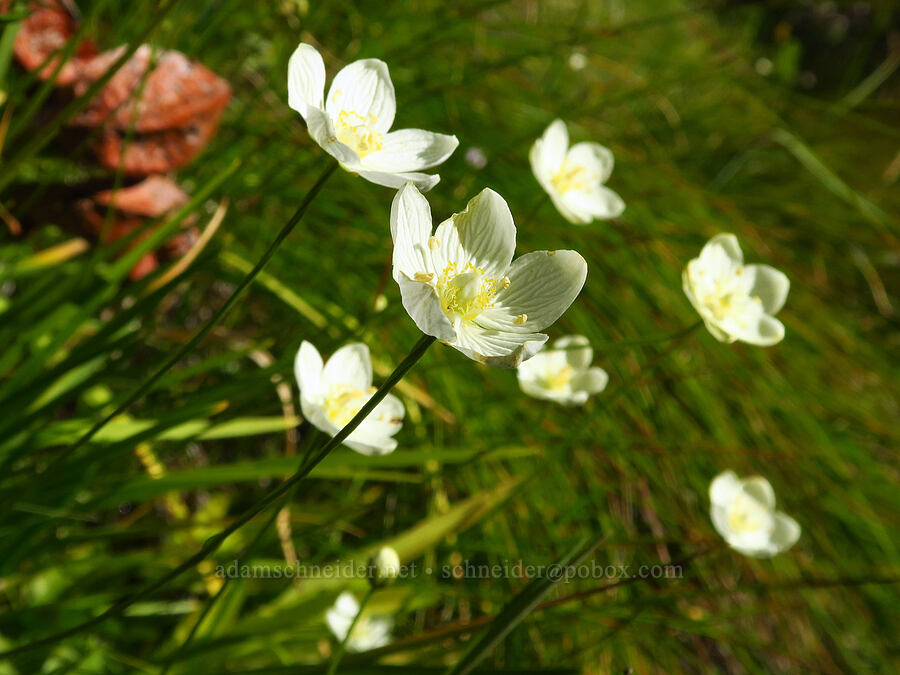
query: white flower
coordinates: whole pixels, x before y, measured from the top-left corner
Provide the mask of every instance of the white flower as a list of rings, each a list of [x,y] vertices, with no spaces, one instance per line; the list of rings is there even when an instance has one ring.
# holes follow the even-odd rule
[[[764,478],[757,476],[741,479],[732,471],[726,471],[715,477],[710,486],[711,516],[715,528],[731,547],[745,555],[757,558],[771,557],[790,548],[799,539],[801,529],[796,521],[781,512],[775,511],[775,496],[770,483]]]
[[[295,374],[299,385],[302,413],[308,421],[323,432],[333,436],[355,416],[376,390],[372,385],[372,369],[369,351],[366,345],[359,343],[349,344],[337,350],[325,365],[316,347],[304,340],[295,358]],[[398,445],[392,436],[400,430],[405,411],[401,401],[391,394],[387,395],[347,438],[343,443],[364,455],[382,455],[392,452]]]
[[[289,105],[305,119],[310,135],[323,149],[337,159],[343,168],[379,185],[398,188],[411,180],[425,192],[438,183],[440,176],[417,172],[441,164],[452,154],[458,144],[457,137],[416,129],[390,131],[396,111],[395,93],[387,65],[379,59],[366,59],[352,62],[339,71],[332,83],[328,96],[324,100],[325,71],[322,57],[312,45],[301,43],[290,58],[288,69]]]
[[[382,547],[373,558],[371,563],[374,568],[374,581],[381,583],[392,580],[398,577],[400,572],[400,560],[396,551],[390,547]]]
[[[561,214],[569,221],[576,224],[586,224],[596,219],[609,219],[617,217],[624,211],[625,205],[620,197],[604,185],[612,173],[614,162],[612,151],[600,144],[588,142],[577,143],[570,148],[567,129],[563,120],[557,119],[549,125],[541,138],[535,141],[530,152],[530,163],[535,176]]]
[[[351,652],[359,652],[366,651],[387,645],[390,641],[390,634],[393,627],[393,621],[388,617],[369,617],[363,616],[358,620],[346,642],[346,649]],[[337,599],[333,607],[326,611],[326,621],[331,631],[339,641],[343,641],[346,637],[352,623],[360,609],[359,604],[351,592],[344,591]]]
[[[600,367],[589,367],[593,359],[593,352],[586,337],[577,335],[562,337],[554,343],[552,348],[543,350],[519,366],[517,374],[520,386],[525,393],[536,398],[548,400],[567,405],[583,405],[591,394],[602,392],[608,382],[608,374]]]
[[[487,188],[471,200],[463,212],[455,214],[439,225],[432,236],[432,220],[428,202],[411,183],[401,189],[394,198],[391,214],[391,230],[394,243],[393,276],[400,288],[404,307],[421,330],[455,348],[474,360],[497,367],[512,368],[534,355],[547,340],[547,336],[538,332],[553,323],[572,303],[582,288],[587,274],[587,264],[579,254],[570,250],[532,252],[512,261],[515,245],[516,230],[509,208],[501,196]]]
[[[783,273],[767,265],[744,265],[742,252],[734,234],[718,234],[704,246],[699,256],[688,263],[683,273],[683,287],[686,295],[703,320],[708,329],[717,340],[730,343],[738,340],[760,346],[774,345],[784,338],[784,325],[773,316],[784,306],[789,289],[789,281]]]

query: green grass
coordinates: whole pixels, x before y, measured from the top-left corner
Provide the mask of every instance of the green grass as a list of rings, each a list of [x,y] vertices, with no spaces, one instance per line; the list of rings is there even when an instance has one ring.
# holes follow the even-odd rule
[[[123,415],[75,450],[77,438],[121,403],[219,309],[297,208],[328,162],[286,102],[286,63],[298,40],[319,44],[330,76],[347,61],[374,56],[388,61],[399,100],[396,125],[455,133],[461,142],[427,199],[440,221],[486,186],[505,196],[519,225],[517,251],[574,247],[590,264],[581,297],[549,333],[588,335],[611,384],[583,408],[565,409],[521,395],[514,373],[482,367],[442,344],[431,347],[398,390],[409,411],[395,454],[371,459],[338,447],[296,488],[288,515],[295,554],[306,564],[362,560],[387,542],[421,573],[375,594],[370,607],[396,616],[395,642],[373,654],[345,655],[339,673],[441,672],[490,643],[483,669],[560,672],[887,672],[895,662],[898,500],[897,285],[900,193],[889,169],[900,146],[896,73],[871,92],[854,90],[875,67],[842,90],[813,98],[752,67],[765,48],[752,41],[763,7],[716,9],[684,2],[326,2],[245,3],[234,0],[181,0],[153,33],[152,43],[182,50],[230,80],[236,94],[210,147],[177,177],[198,199],[192,208],[202,226],[227,197],[225,223],[188,272],[158,290],[124,280],[129,267],[101,248],[65,259],[34,256],[77,235],[61,227],[74,184],[99,175],[83,142],[74,148],[49,135],[59,108],[43,107],[30,122],[16,122],[36,88],[16,65],[0,67],[14,131],[3,146],[1,202],[28,230],[0,241],[0,649],[11,649],[78,625],[175,568],[296,469],[294,418],[299,411],[292,361],[303,338],[328,354],[350,340],[364,340],[372,349],[379,385],[420,338],[388,274],[390,191],[338,170],[263,272],[221,323]],[[361,579],[239,579],[219,588],[215,565],[285,563],[271,508],[227,539],[210,559],[93,629],[0,663],[0,672],[206,672],[324,672],[333,646],[323,615],[341,589],[366,590]],[[791,277],[783,343],[769,349],[720,344],[702,329],[666,342],[698,318],[681,290],[681,270],[712,234],[737,233],[749,261],[770,263]],[[617,162],[610,184],[628,203],[619,221],[572,227],[547,203],[527,164],[530,144],[557,115],[567,120],[573,141],[595,140],[612,148]],[[726,468],[768,476],[780,503],[804,528],[796,547],[770,561],[752,561],[722,546],[708,518],[708,482]],[[536,586],[521,578],[455,579],[439,572],[458,563],[546,565],[565,558],[582,539],[601,543],[588,559],[600,566],[682,563],[682,579],[600,578],[559,583],[532,608]],[[88,31],[104,49],[139,38],[156,17],[155,3],[82,3]],[[481,147],[489,162],[478,171],[464,161],[467,148]],[[567,63],[574,49],[587,55],[588,66],[576,72]],[[291,403],[280,400],[277,382],[291,386]]]

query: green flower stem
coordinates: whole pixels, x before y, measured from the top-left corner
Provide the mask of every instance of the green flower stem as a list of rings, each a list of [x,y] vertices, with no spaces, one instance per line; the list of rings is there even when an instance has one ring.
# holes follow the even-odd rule
[[[164,586],[214,553],[228,537],[248,523],[257,515],[275,503],[296,486],[336,447],[342,443],[376,407],[402,378],[421,358],[435,340],[433,336],[423,336],[414,346],[410,352],[353,418],[333,437],[327,439],[319,453],[311,453],[292,476],[270,491],[259,501],[239,515],[230,525],[206,540],[201,549],[174,569],[130,596],[123,597],[99,615],[71,628],[32,642],[0,653],[0,658],[7,658],[43,647],[51,646],[64,639],[84,632],[114,617],[120,616],[128,607],[150,596]]]
[[[285,225],[253,268],[243,279],[228,299],[193,337],[164,362],[151,377],[146,380],[136,389],[112,412],[95,424],[71,446],[57,455],[54,462],[84,446],[110,421],[125,411],[134,403],[141,398],[178,362],[187,354],[212,330],[231,309],[242,294],[268,262],[282,243],[304,216],[309,206],[337,167],[337,162],[332,161],[307,194],[295,213]]]
[[[359,605],[359,610],[350,625],[346,634],[338,646],[333,655],[328,669],[326,675],[334,675],[346,650],[346,646],[354,629],[358,622],[366,606],[374,593],[374,587],[370,586],[366,594],[363,598]]]

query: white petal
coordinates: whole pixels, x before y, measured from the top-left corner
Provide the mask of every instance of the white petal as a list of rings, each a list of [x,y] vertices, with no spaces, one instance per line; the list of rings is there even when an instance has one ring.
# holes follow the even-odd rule
[[[558,339],[553,345],[552,350],[562,350],[564,354],[566,363],[576,369],[583,369],[588,368],[593,360],[593,351],[587,337],[579,335],[569,335]]]
[[[365,430],[360,427],[351,434],[343,443],[353,450],[361,454],[369,456],[381,456],[392,453],[396,448],[398,444],[395,439],[371,434],[367,434]]]
[[[387,133],[382,140],[384,148],[364,157],[361,165],[375,171],[392,173],[420,171],[441,164],[454,152],[459,143],[455,136],[436,133],[418,129],[405,129]]]
[[[509,267],[515,249],[516,229],[507,203],[500,195],[490,189],[485,189],[468,202],[465,210],[454,215],[437,228],[435,235],[442,245],[433,254],[435,268],[441,272],[449,262],[456,262],[458,274],[466,262],[471,262],[474,267],[484,269],[485,276],[499,280]]]
[[[452,342],[456,340],[457,335],[452,325],[444,313],[434,289],[431,285],[415,281],[402,276],[396,279],[401,292],[402,304],[419,329],[424,333],[445,342]]]
[[[775,498],[774,491],[768,480],[760,476],[752,476],[741,481],[742,490],[747,494],[760,503],[771,509],[775,507]]]
[[[566,155],[566,161],[570,164],[585,167],[590,175],[590,180],[605,184],[611,174],[614,166],[613,153],[603,145],[591,142],[582,142],[574,145],[569,149]]]
[[[723,249],[730,259],[739,264],[743,264],[743,255],[738,241],[735,235],[728,233],[723,233],[715,236],[708,241],[701,253],[701,257],[708,247],[720,246]]]
[[[486,330],[474,324],[461,324],[457,330],[457,341],[450,345],[472,359],[490,366],[508,369],[516,368],[523,362],[535,355],[545,343],[549,336],[537,333],[515,333],[493,330]]]
[[[336,600],[334,607],[339,614],[352,620],[359,613],[360,607],[358,602],[353,594],[348,591],[343,591]]]
[[[360,166],[351,169],[361,177],[375,184],[396,189],[400,188],[407,183],[411,182],[422,192],[426,192],[435,186],[441,180],[438,174],[433,175],[416,172],[394,173],[366,170]]]
[[[731,334],[738,339],[749,344],[760,346],[770,346],[779,342],[784,338],[785,332],[784,325],[778,320],[773,317],[764,314],[759,316],[738,331],[735,331]]]
[[[711,520],[717,532],[721,536],[731,545],[731,528],[728,519],[727,507],[713,503],[710,512]]]
[[[729,334],[720,328],[714,323],[704,318],[704,324],[707,329],[718,341],[729,344],[735,342],[737,337]]]
[[[321,391],[321,380],[324,363],[318,351],[309,341],[303,341],[297,353],[294,364],[295,374],[302,397],[311,399],[317,397]]]
[[[749,295],[759,297],[767,314],[772,315],[776,314],[784,305],[790,288],[790,283],[786,275],[778,270],[767,265],[748,265],[745,269],[747,273],[753,275],[753,283]]]
[[[568,193],[560,193],[552,185],[547,191],[555,207],[566,220],[574,224],[582,225],[590,223],[594,218],[590,211],[575,200],[568,199]]]
[[[301,43],[292,54],[288,66],[288,82],[289,106],[305,118],[307,117],[307,108],[311,106],[318,109],[323,109],[323,102],[325,78],[325,69],[321,55],[312,45]]]
[[[555,322],[573,302],[583,287],[587,273],[587,264],[583,257],[575,251],[561,250],[557,251],[540,251],[527,254],[515,260],[507,273],[510,283],[509,287],[500,291],[496,296],[494,308],[483,313],[478,318],[479,323],[490,322],[490,327],[526,332],[540,331]],[[525,314],[525,323],[511,326],[507,322],[509,318]]]
[[[775,513],[775,527],[771,536],[771,542],[778,552],[782,552],[792,547],[800,537],[801,531],[800,525],[792,518],[781,512]]]
[[[306,118],[309,134],[322,148],[346,167],[351,166],[358,162],[358,157],[355,151],[337,139],[333,124],[327,113],[317,108],[308,106],[306,112]]]
[[[584,223],[594,219],[611,219],[619,216],[625,211],[625,203],[613,190],[601,185],[597,185],[588,191],[570,190],[560,196],[560,200],[570,212],[577,215],[582,219],[578,222]]]
[[[609,378],[605,370],[598,367],[594,367],[576,375],[572,380],[571,385],[572,389],[577,392],[584,392],[588,394],[596,394],[601,392],[606,388]]]
[[[352,112],[366,120],[371,128],[385,134],[392,125],[396,109],[395,94],[387,66],[383,61],[376,59],[364,59],[350,63],[338,72],[333,81],[325,104],[327,113],[334,119],[343,111]]]
[[[372,369],[369,348],[364,343],[351,343],[340,348],[329,358],[322,373],[322,378],[324,386],[347,385],[366,392],[372,384]]]
[[[430,250],[427,243],[432,233],[432,219],[429,204],[412,183],[403,186],[396,194],[392,203],[390,221],[392,238],[394,245],[392,262],[396,281],[398,272],[403,272],[411,281],[417,273],[433,273]]]
[[[568,148],[569,140],[566,125],[561,119],[556,119],[548,126],[541,138],[535,141],[530,154],[532,169],[535,175],[545,188],[554,175],[558,172],[565,158]]]
[[[727,470],[716,476],[710,485],[710,501],[715,506],[724,506],[730,503],[741,490],[741,481],[733,471]]]

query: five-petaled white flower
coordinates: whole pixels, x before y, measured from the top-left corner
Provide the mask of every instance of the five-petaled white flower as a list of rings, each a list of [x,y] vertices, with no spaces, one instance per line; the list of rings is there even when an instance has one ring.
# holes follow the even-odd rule
[[[547,336],[538,332],[551,324],[571,305],[583,286],[587,272],[587,263],[577,252],[568,250],[531,252],[512,261],[515,246],[516,230],[507,202],[493,190],[486,189],[469,201],[466,209],[440,224],[432,235],[432,219],[428,202],[413,185],[407,184],[395,195],[391,212],[391,232],[394,243],[393,276],[400,288],[404,307],[420,329],[477,361],[497,367],[512,368],[534,355],[547,340]]]
[[[600,367],[591,367],[593,352],[587,338],[579,335],[565,336],[556,341],[551,348],[543,350],[518,367],[517,376],[522,390],[527,394],[536,398],[553,401],[565,405],[583,405],[591,395],[603,391],[608,383],[608,374]]]
[[[596,219],[610,219],[621,215],[625,208],[623,200],[613,191],[604,185],[612,173],[614,162],[612,151],[600,144],[589,142],[577,143],[570,148],[567,129],[563,120],[557,119],[549,125],[540,139],[536,140],[531,149],[529,158],[534,175],[547,193],[560,213],[569,221],[576,224],[586,224]]]
[[[765,478],[757,476],[741,479],[733,471],[725,471],[717,476],[710,485],[711,516],[715,528],[731,547],[745,555],[757,558],[771,557],[792,547],[799,537],[801,530],[797,522],[783,513],[775,510],[775,498],[773,489]]]
[[[390,617],[364,616],[357,621],[348,639],[347,634],[354,619],[360,610],[359,603],[350,591],[345,591],[337,598],[333,607],[326,611],[326,621],[331,631],[340,642],[346,638],[346,649],[351,652],[362,652],[384,646],[389,643],[393,622]]]
[[[442,164],[458,146],[457,137],[416,129],[390,130],[396,111],[395,93],[387,65],[379,59],[366,59],[352,62],[339,71],[332,83],[328,96],[324,99],[325,69],[321,55],[312,45],[301,43],[290,58],[288,69],[289,105],[305,119],[311,136],[323,149],[337,159],[343,168],[379,185],[398,188],[411,180],[425,192],[438,183],[440,176],[418,172]]]
[[[372,368],[368,347],[360,343],[349,344],[337,350],[325,365],[317,349],[311,343],[303,341],[295,359],[295,374],[299,385],[302,413],[309,422],[322,431],[333,436],[355,416],[376,390],[372,385]],[[384,455],[396,449],[397,441],[391,437],[401,429],[405,411],[402,403],[393,394],[388,394],[344,441],[347,446],[364,455]]]
[[[734,234],[718,234],[704,246],[699,256],[688,263],[683,272],[683,288],[688,298],[703,320],[707,328],[717,340],[730,343],[738,340],[760,346],[774,345],[783,339],[785,331],[783,324],[773,317],[785,303],[790,286],[789,281],[783,273],[767,265],[744,265],[742,251]]]

